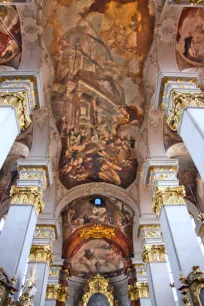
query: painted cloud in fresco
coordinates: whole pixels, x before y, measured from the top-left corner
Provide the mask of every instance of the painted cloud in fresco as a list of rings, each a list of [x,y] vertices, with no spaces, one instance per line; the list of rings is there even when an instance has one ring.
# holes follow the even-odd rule
[[[72,272],[74,276],[83,277],[87,278],[96,273],[105,274],[105,276],[116,276],[123,272],[124,263],[124,259],[121,250],[115,245],[102,239],[92,239],[82,246],[71,260]]]
[[[112,225],[118,227],[132,242],[132,233],[133,213],[132,209],[128,207],[125,203],[113,197],[109,198],[104,198],[102,205],[98,206],[93,204],[93,197],[89,197],[85,198],[81,198],[71,203],[65,210],[62,215],[63,216],[64,240],[66,240],[72,232],[73,232],[77,229],[89,224],[103,224]]]
[[[22,48],[22,38],[20,28],[20,23],[19,16],[17,10],[14,6],[4,6],[0,5],[0,65],[6,65],[12,67],[16,69],[19,67],[21,58]]]
[[[177,35],[176,52],[177,50],[177,62],[180,69],[181,70],[194,66],[198,67],[200,66],[204,66],[204,8],[184,8],[180,17]]]
[[[142,79],[142,70],[143,64],[149,50],[152,38],[154,19],[152,7],[147,0],[141,1],[120,0],[116,1],[91,1],[64,0],[60,1],[49,1],[46,11],[46,33],[47,41],[56,69],[56,76],[52,91],[53,111],[57,122],[57,126],[62,139],[62,152],[60,162],[60,178],[65,187],[69,189],[80,184],[101,181],[127,188],[136,179],[137,165],[136,153],[134,149],[138,133],[143,120],[143,111],[144,101]]]

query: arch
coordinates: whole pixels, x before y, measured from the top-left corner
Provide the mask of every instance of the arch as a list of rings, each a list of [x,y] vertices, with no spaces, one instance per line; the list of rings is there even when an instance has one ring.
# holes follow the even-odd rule
[[[127,191],[117,186],[106,183],[100,182],[96,183],[89,183],[81,185],[74,187],[67,192],[67,193],[58,204],[57,206],[54,214],[55,218],[58,218],[63,209],[73,201],[81,197],[83,197],[93,195],[98,195],[109,197],[111,196],[123,201],[124,202],[131,207],[133,211],[134,211],[137,218],[139,218],[140,214],[140,212],[139,208],[133,199],[128,195]]]
[[[124,256],[127,257],[131,257],[133,252],[132,246],[130,241],[129,240],[117,227],[108,225],[96,224],[95,225],[91,224],[93,225],[88,225],[78,229],[71,234],[64,243],[63,245],[63,249],[62,253],[64,257],[69,257],[69,258],[73,257],[82,245],[88,241],[94,239],[103,239],[109,241],[113,243],[122,251]]]

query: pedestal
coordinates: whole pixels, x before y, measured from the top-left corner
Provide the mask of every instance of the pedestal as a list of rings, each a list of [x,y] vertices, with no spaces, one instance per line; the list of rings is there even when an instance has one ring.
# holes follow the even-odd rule
[[[16,138],[20,131],[17,117],[15,108],[9,105],[5,106],[0,105],[0,170],[2,166],[14,142]]]

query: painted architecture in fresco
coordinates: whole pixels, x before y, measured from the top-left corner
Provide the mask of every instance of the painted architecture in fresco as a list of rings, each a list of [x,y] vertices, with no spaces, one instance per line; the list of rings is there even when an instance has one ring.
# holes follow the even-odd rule
[[[0,8],[0,65],[4,65],[9,66],[16,69],[19,67],[21,59],[22,49],[22,40],[20,28],[20,21],[19,16],[17,10],[15,6],[5,6],[1,5]]]
[[[191,67],[199,67],[204,66],[204,12],[202,8],[184,8],[181,15],[178,28],[176,49],[177,53],[177,62],[180,69],[181,70]]]
[[[56,38],[58,42],[50,40],[50,47],[56,67],[56,76],[53,88],[53,110],[57,122],[57,126],[62,139],[62,151],[60,163],[60,179],[64,186],[69,189],[80,184],[101,181],[114,184],[126,188],[133,183],[136,177],[137,167],[137,157],[134,150],[138,132],[143,120],[143,90],[141,76],[141,69],[146,55],[140,47],[139,39],[144,39],[147,46],[152,36],[151,30],[143,27],[145,18],[151,13],[148,5],[148,1],[144,1],[144,4],[127,1],[126,6],[128,14],[124,17],[123,5],[117,5],[116,1],[102,5],[97,1],[86,8],[83,1],[80,5],[76,0],[69,4],[69,10],[78,10],[74,21],[76,25],[75,27],[64,24],[65,31],[59,27],[60,37]],[[51,29],[53,20],[49,17],[47,29]],[[141,31],[147,31],[145,38],[141,36]],[[154,22],[154,16],[149,19],[149,23]],[[110,14],[118,15],[118,20]],[[58,5],[55,10],[59,9]]]

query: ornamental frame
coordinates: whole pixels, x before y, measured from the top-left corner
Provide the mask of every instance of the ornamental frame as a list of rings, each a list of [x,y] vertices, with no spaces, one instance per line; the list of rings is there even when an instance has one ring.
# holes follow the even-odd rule
[[[114,306],[115,305],[114,301],[114,297],[113,290],[109,283],[109,281],[99,274],[98,274],[88,281],[88,284],[82,297],[82,306],[87,306],[90,298],[93,295],[96,293],[100,293],[106,296],[110,305],[110,306]]]

